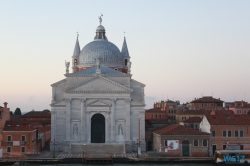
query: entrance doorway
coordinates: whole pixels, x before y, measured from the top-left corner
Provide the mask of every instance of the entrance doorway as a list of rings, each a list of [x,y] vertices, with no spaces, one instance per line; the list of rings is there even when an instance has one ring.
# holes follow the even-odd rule
[[[213,155],[214,157],[215,151],[217,149],[216,145],[212,145]]]
[[[105,143],[105,117],[101,114],[96,114],[92,116],[91,121],[91,143]]]
[[[189,151],[189,141],[188,140],[184,140],[182,143],[182,156],[190,156]]]

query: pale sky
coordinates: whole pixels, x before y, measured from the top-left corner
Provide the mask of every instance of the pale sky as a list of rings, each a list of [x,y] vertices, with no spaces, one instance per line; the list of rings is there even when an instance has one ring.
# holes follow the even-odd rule
[[[0,86],[0,105],[6,101],[13,112],[19,106],[23,112],[37,110],[50,109],[51,95],[51,84],[65,78],[65,60],[71,61],[76,38],[76,31],[80,33],[79,40],[81,49],[94,38],[96,28],[99,24],[98,15],[103,14],[103,25],[106,30],[106,34],[109,40],[121,49],[125,30],[129,52],[131,57],[133,79],[146,84],[145,90],[146,108],[153,108],[153,102],[170,99],[175,100],[180,100],[181,103],[189,101],[196,97],[207,96],[213,96],[225,101],[244,100],[250,102],[250,0],[188,0],[156,1],[148,0],[106,1],[60,0],[0,0],[0,73],[1,77]]]

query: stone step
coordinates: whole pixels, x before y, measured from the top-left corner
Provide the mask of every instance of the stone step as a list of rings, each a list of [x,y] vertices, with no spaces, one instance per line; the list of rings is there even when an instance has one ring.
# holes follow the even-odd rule
[[[114,144],[96,143],[90,144],[72,143],[71,146],[71,153],[80,153],[84,152],[86,154],[121,154],[125,153],[125,145],[123,144],[114,143]]]

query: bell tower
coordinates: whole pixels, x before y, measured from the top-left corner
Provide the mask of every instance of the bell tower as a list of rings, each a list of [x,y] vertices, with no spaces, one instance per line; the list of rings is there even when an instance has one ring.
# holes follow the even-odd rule
[[[77,37],[75,46],[72,58],[72,71],[75,72],[79,71],[78,64],[79,66],[79,57],[81,50],[80,52],[80,47],[78,39],[79,35],[77,32]]]

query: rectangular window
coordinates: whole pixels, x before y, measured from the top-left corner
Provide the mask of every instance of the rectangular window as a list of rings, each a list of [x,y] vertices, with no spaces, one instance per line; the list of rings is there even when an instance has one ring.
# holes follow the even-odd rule
[[[240,150],[244,150],[244,145],[240,145]]]
[[[195,129],[198,129],[198,124],[195,124]]]
[[[7,142],[11,142],[12,140],[11,136],[7,136]]]
[[[191,128],[194,128],[194,126],[195,125],[191,124]]]
[[[1,117],[2,113],[0,110],[0,115]]]
[[[240,137],[244,137],[244,134],[242,130],[240,130]]]
[[[228,137],[231,137],[231,130],[228,130]]]
[[[8,146],[7,148],[7,152],[11,152],[11,147]]]
[[[199,145],[199,144],[198,140],[194,140],[193,145],[195,146],[193,147],[198,147]]]
[[[213,130],[212,133],[212,137],[215,137],[216,135],[216,131]]]
[[[23,152],[25,152],[25,147],[21,147],[21,152],[25,153]]]
[[[226,145],[223,145],[223,150],[226,150]]]
[[[24,142],[26,141],[26,137],[25,136],[21,136],[21,141]]]
[[[226,137],[226,130],[223,130],[223,137]]]
[[[203,140],[203,145],[204,147],[208,146],[208,141],[207,140]]]
[[[235,130],[235,137],[239,137],[238,132],[238,130]]]

